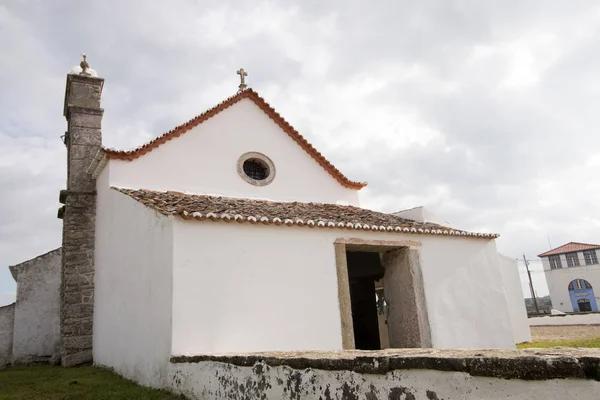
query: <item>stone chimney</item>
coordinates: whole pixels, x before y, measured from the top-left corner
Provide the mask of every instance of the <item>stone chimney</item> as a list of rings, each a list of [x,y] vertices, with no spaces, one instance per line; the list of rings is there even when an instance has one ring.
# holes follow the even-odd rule
[[[104,80],[98,77],[95,71],[91,69],[84,54],[80,67],[76,67],[67,75],[64,108],[68,129],[64,137],[64,142],[67,148],[67,189],[60,192],[59,201],[65,205],[59,210],[58,217],[63,219],[60,325],[62,344],[62,355],[61,362],[63,366],[72,366],[92,362],[92,348],[94,285],[94,257],[96,202],[96,183],[87,170],[101,146],[101,124],[103,113],[101,106],[101,97]]]

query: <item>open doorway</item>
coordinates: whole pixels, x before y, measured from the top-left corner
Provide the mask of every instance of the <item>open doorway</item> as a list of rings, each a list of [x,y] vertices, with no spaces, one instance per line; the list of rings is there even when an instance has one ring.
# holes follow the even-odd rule
[[[380,280],[383,276],[385,271],[381,265],[379,253],[371,252],[350,251],[346,254],[351,303],[352,319],[354,334],[355,349],[364,350],[377,350],[381,349],[380,331],[376,287],[375,282]]]
[[[399,242],[365,241],[358,239],[337,239],[336,244],[336,262],[338,273],[338,287],[342,327],[342,341],[345,349],[373,350],[389,348],[431,347],[431,337],[418,251],[414,242],[401,246],[393,245]]]
[[[578,302],[579,310],[581,312],[591,312],[592,310],[591,304],[589,300],[590,299],[580,299],[576,302]]]

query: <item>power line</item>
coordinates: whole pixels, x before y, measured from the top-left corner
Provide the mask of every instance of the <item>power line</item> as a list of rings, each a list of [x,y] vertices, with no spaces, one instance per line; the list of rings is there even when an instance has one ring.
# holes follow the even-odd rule
[[[526,268],[526,270],[530,262],[541,262],[541,260],[529,260],[516,258],[515,260],[518,261],[522,262],[523,264],[527,263]],[[542,266],[542,269],[540,270],[530,270],[531,272],[536,273],[545,272],[545,268],[544,270]]]

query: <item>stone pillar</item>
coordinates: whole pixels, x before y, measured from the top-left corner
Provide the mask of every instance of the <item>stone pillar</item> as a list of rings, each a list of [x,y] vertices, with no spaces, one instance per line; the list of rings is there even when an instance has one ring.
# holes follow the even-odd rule
[[[99,78],[84,74],[69,74],[67,77],[64,113],[68,123],[68,130],[64,137],[67,150],[68,175],[66,191],[61,191],[60,201],[65,204],[60,214],[63,220],[60,327],[62,346],[62,366],[72,366],[92,362],[93,303],[94,299],[94,256],[96,201],[96,188],[95,181],[87,171],[89,166],[101,146],[101,125],[103,110],[100,106],[101,96],[104,80]]]

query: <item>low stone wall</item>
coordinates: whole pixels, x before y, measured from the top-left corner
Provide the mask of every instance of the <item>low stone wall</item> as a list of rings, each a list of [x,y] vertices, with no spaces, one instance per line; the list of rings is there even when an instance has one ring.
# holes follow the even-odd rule
[[[14,319],[15,303],[6,306],[0,307],[0,369],[11,363],[12,355],[13,341]]]
[[[579,399],[595,399],[600,391],[600,350],[533,349],[513,351],[475,350],[393,349],[374,352],[360,351],[327,352],[275,353],[172,357],[168,377],[173,390],[194,399],[313,399],[318,400],[347,399],[431,400],[498,399],[527,400],[572,399],[575,392]]]

